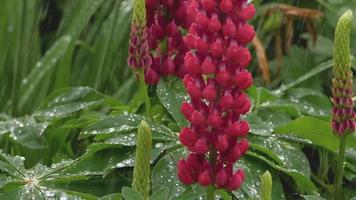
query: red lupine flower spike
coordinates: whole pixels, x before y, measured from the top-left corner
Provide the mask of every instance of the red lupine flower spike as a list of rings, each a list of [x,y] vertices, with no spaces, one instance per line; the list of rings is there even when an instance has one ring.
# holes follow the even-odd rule
[[[183,103],[182,108],[182,113],[190,122],[190,129],[184,128],[180,136],[183,145],[194,153],[188,157],[194,164],[190,173],[193,180],[203,186],[212,185],[232,191],[240,187],[245,178],[244,171],[240,170],[234,173],[233,166],[248,150],[249,144],[246,138],[250,128],[247,121],[241,120],[240,115],[246,114],[250,110],[251,102],[244,91],[251,86],[253,82],[252,75],[246,69],[251,61],[252,57],[248,49],[245,45],[252,40],[255,34],[253,27],[245,21],[251,19],[255,11],[253,5],[248,3],[244,0],[240,1],[224,0],[219,1],[211,0],[190,0],[187,9],[187,21],[189,25],[189,31],[182,40],[188,50],[184,57],[184,68],[188,73],[183,80],[185,88],[192,101]],[[187,177],[182,177],[185,182],[193,181]],[[196,162],[197,154],[202,161]],[[184,136],[192,133],[192,137]],[[182,174],[184,169],[177,173]],[[343,125],[350,127],[349,123]],[[208,160],[209,157],[214,159]]]

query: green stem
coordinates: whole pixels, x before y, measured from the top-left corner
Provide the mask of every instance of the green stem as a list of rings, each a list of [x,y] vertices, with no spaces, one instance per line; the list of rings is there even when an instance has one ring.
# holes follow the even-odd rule
[[[213,185],[209,185],[206,190],[207,194],[206,196],[206,200],[215,200],[215,186]]]
[[[152,119],[152,121],[154,120],[153,116],[150,102],[147,90],[147,86],[144,79],[144,71],[143,69],[139,69],[138,71],[138,75],[140,84],[141,94],[144,98],[146,109],[147,116]]]
[[[329,169],[328,160],[328,151],[324,149],[320,149],[319,152],[320,165],[319,168],[318,175],[320,179],[327,183],[328,182],[327,178],[327,174]]]
[[[342,198],[341,185],[342,187],[344,168],[345,157],[346,143],[346,137],[347,133],[346,133],[340,137],[339,151],[338,155],[338,159],[336,169],[334,185],[334,199],[337,200],[341,200]]]
[[[206,200],[215,200],[216,193],[215,195],[215,193],[216,189],[214,185],[209,185],[206,189]],[[209,155],[210,153],[210,157],[209,159],[211,166],[215,166],[217,158],[217,154],[216,150],[212,149],[211,148]],[[215,177],[212,178],[215,179]]]

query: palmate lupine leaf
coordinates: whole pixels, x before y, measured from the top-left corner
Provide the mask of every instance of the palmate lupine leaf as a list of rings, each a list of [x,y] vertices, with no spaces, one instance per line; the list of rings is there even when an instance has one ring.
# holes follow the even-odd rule
[[[6,172],[8,176],[5,178],[1,177],[1,182],[7,181],[6,183],[1,185],[2,192],[0,195],[0,199],[37,199],[35,200],[58,199],[78,200],[82,199],[93,200],[98,199],[95,196],[74,191],[73,191],[55,186],[56,182],[65,180],[67,182],[89,179],[93,175],[98,175],[94,172],[77,173],[73,174],[65,171],[74,166],[80,159],[73,161],[63,161],[54,165],[50,168],[42,165],[37,165],[36,167],[26,170],[24,166],[24,158],[19,156],[13,157],[0,152],[0,169]]]
[[[153,122],[149,119],[139,115],[131,114],[120,114],[122,115],[109,116],[93,124],[82,130],[80,138],[94,137],[96,142],[88,147],[87,151],[90,152],[106,151],[108,153],[103,157],[109,157],[104,167],[104,177],[114,170],[127,167],[131,167],[135,165],[135,154],[134,147],[137,142],[137,130],[142,120],[145,120],[149,126],[152,132],[153,144],[153,148],[151,152],[151,164],[155,161],[164,150],[172,147],[177,146],[177,138],[175,133],[165,126]],[[110,151],[120,152],[120,157],[116,156],[117,154]]]
[[[49,147],[43,136],[44,131],[45,131],[49,124],[48,122],[37,122],[34,118],[30,116],[19,118],[14,118],[10,120],[4,121],[0,121],[0,135],[9,134],[10,139],[15,143],[19,144],[21,146],[29,149],[38,150],[43,150]]]

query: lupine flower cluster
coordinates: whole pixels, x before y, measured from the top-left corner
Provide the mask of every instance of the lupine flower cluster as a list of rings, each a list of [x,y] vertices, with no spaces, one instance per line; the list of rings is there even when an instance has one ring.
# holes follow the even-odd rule
[[[183,128],[180,134],[180,141],[190,152],[187,158],[179,161],[178,166],[178,176],[184,184],[192,184],[197,182],[203,186],[211,185],[231,191],[239,188],[245,177],[244,172],[240,169],[234,172],[233,165],[240,157],[246,153],[249,147],[249,143],[246,138],[249,131],[249,123],[240,117],[250,110],[251,103],[244,91],[252,85],[253,81],[250,73],[246,69],[251,60],[250,52],[246,46],[255,36],[254,28],[246,22],[254,16],[255,9],[253,4],[248,4],[246,0],[191,0],[187,9],[187,21],[191,23],[188,33],[183,38],[184,44],[190,49],[184,56],[184,67],[187,72],[183,81],[191,100],[183,103],[181,110],[191,126]]]
[[[351,26],[352,12],[347,12],[340,20],[340,21],[336,28],[335,42],[334,53],[334,74],[332,91],[333,97],[333,104],[334,106],[332,112],[333,119],[332,124],[333,131],[337,134],[342,135],[346,133],[351,133],[355,131],[355,113],[353,109],[353,102],[352,98],[353,94],[352,88],[353,82],[353,74],[351,70],[350,53],[350,40]]]
[[[152,59],[149,51],[147,39],[146,19],[145,2],[136,0],[135,3],[134,8],[131,25],[130,39],[129,44],[129,49],[128,64],[134,69],[147,69],[152,63]]]
[[[189,25],[186,20],[186,12],[188,4],[188,1],[182,0],[146,0],[147,19],[148,37],[148,42],[152,59],[152,65],[146,69],[145,79],[148,84],[156,84],[161,76],[174,75],[182,77],[186,74],[183,67],[182,68],[185,52],[188,50],[183,43],[182,39],[181,28],[187,28]]]

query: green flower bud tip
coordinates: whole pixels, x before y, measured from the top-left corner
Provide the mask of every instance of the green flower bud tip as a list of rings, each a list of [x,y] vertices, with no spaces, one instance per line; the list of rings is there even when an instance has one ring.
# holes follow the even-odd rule
[[[148,125],[145,121],[142,121],[139,126],[138,128],[138,132],[136,144],[136,148],[135,165],[133,175],[133,180],[132,187],[137,191],[143,196],[145,200],[148,199],[149,195],[150,187],[150,166],[152,146],[152,138],[151,131]]]
[[[346,13],[341,16],[338,23],[335,31],[334,52],[334,69],[338,75],[344,75],[345,73],[346,72],[350,70],[350,39],[352,24],[352,19],[353,15],[350,9]]]
[[[146,26],[146,11],[145,0],[134,0],[134,6],[132,19],[132,23],[136,23],[134,24],[141,26]]]
[[[261,177],[261,192],[262,200],[272,200],[272,177],[269,171],[266,171]]]

